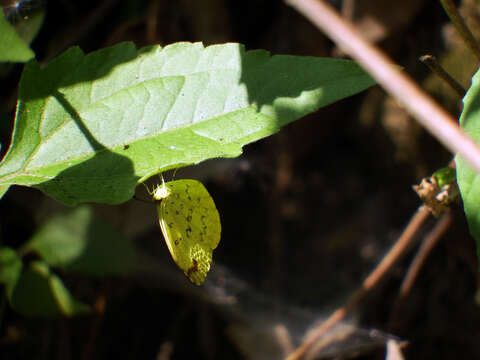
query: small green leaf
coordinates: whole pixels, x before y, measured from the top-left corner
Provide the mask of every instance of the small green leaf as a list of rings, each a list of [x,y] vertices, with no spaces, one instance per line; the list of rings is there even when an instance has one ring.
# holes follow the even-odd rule
[[[6,284],[7,289],[11,289],[16,283],[21,273],[23,265],[21,259],[15,250],[10,248],[4,247],[0,247],[0,283]]]
[[[28,46],[20,37],[15,30],[9,23],[6,19],[2,11],[0,11],[0,62],[26,62],[34,58],[35,54],[33,52]]]
[[[14,310],[26,316],[55,317],[63,315],[68,316],[78,315],[89,312],[89,306],[74,299],[64,285],[60,278],[51,272],[47,264],[39,261],[31,262],[29,267],[24,269],[16,284],[8,293],[8,297],[11,305]]]
[[[177,43],[166,47],[152,46],[137,51],[132,43],[123,43],[86,55],[78,48],[71,48],[42,69],[36,62],[28,63],[22,75],[13,141],[5,158],[0,165],[0,184],[16,184],[36,187],[48,195],[66,204],[73,205],[84,202],[120,203],[131,198],[138,183],[159,172],[192,164],[216,157],[234,157],[240,155],[244,145],[273,134],[283,126],[330,103],[359,92],[373,85],[375,81],[354,62],[340,59],[272,55],[265,51],[247,51],[238,43],[205,47],[199,43]]]
[[[68,212],[53,216],[48,222],[39,229],[25,246],[25,250],[32,250],[38,253],[49,266],[58,267],[73,272],[96,276],[105,276],[125,274],[132,270],[135,250],[130,241],[117,231],[96,219],[90,206],[85,205]]]
[[[439,169],[432,174],[433,175],[431,176],[436,178],[439,186],[442,187],[448,184],[452,184],[456,182],[456,169],[448,166]]]
[[[456,165],[457,181],[463,202],[465,214],[467,219],[471,235],[473,236],[477,244],[477,255],[480,260],[480,177],[463,158],[457,155],[455,159]],[[472,137],[480,145],[480,71],[477,72],[472,79],[472,84],[463,100],[464,106],[460,119],[460,125],[466,133]]]

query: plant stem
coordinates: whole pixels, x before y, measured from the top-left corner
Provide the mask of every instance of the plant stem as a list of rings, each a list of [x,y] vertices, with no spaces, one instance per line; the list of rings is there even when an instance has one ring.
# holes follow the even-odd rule
[[[335,43],[349,54],[365,69],[369,72],[376,81],[391,95],[404,105],[407,110],[434,136],[447,148],[455,154],[461,155],[472,167],[476,172],[480,173],[480,149],[470,136],[466,135],[458,126],[458,122],[421,89],[407,74],[399,70],[387,56],[379,49],[365,41],[354,28],[353,26],[340,17],[334,9],[324,1],[306,0],[284,0],[301,13],[332,39]]]
[[[480,47],[478,43],[460,15],[457,9],[452,0],[440,0],[441,3],[445,11],[454,25],[456,29],[464,41],[466,45],[470,48],[477,58],[480,60]]]
[[[466,90],[449,74],[445,70],[438,62],[436,57],[432,55],[427,54],[420,57],[419,60],[427,66],[432,72],[443,80],[462,98],[465,96]]]
[[[311,331],[309,335],[300,346],[293,353],[288,356],[287,360],[297,360],[303,357],[313,344],[330,329],[347,316],[385,276],[397,261],[402,257],[421,226],[430,216],[430,212],[422,205],[417,210],[399,238],[391,249],[377,266],[363,282],[362,286],[348,299],[344,306],[338,309],[325,321],[316,328]]]

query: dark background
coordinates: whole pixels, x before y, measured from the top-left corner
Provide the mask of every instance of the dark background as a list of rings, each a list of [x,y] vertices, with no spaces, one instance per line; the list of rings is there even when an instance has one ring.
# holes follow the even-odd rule
[[[449,162],[452,156],[414,122],[397,103],[377,87],[327,107],[285,127],[278,134],[245,147],[241,158],[211,160],[197,167],[177,171],[176,178],[201,178],[214,198],[222,218],[222,240],[214,255],[215,265],[204,288],[195,288],[173,265],[157,225],[155,207],[134,200],[117,207],[96,205],[97,214],[132,238],[140,250],[151,255],[163,267],[156,273],[101,280],[62,275],[74,295],[90,304],[96,304],[97,314],[68,320],[25,319],[4,306],[0,331],[0,359],[280,359],[282,350],[297,345],[307,328],[343,304],[390,248],[420,203],[411,186]],[[24,22],[31,12],[45,10],[45,21],[32,47],[41,63],[47,62],[70,46],[79,45],[86,53],[123,41],[133,41],[138,47],[156,43],[164,45],[180,41],[202,41],[207,44],[241,41],[249,49],[264,48],[275,54],[345,57],[341,51],[304,18],[279,0],[77,1],[73,0],[25,1],[17,12],[9,15],[13,23]],[[341,356],[366,359],[384,358],[384,350],[369,336],[371,328],[409,342],[404,351],[406,359],[443,359],[480,357],[480,311],[475,301],[478,279],[474,240],[469,236],[460,205],[453,209],[454,222],[426,262],[408,296],[398,303],[398,290],[418,244],[357,309],[348,323],[356,338],[332,347],[331,357]],[[426,69],[417,58],[427,53],[435,55],[466,88],[476,68],[475,61],[459,40],[438,1],[422,0],[387,2],[379,0],[335,1],[334,4],[359,27],[363,34],[382,48],[456,117],[461,110],[461,100]],[[32,189],[12,187],[0,204],[2,245],[17,247],[26,242],[40,223],[63,207]],[[16,64],[3,71],[0,90],[2,154],[6,151],[13,124],[16,90],[22,66]],[[474,33],[480,21],[480,12],[473,0],[458,2]],[[436,222],[432,218],[422,228],[417,240],[421,241]],[[136,194],[148,196],[141,186]],[[339,329],[332,337],[343,337]]]

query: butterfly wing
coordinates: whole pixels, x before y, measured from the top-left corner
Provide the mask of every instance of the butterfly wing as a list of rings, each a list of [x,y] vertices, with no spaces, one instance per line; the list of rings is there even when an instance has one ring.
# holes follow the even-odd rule
[[[161,201],[157,208],[159,213],[160,225],[166,242],[173,259],[191,281],[198,285],[202,284],[210,268],[213,250],[217,247],[220,240],[221,227],[219,215],[212,198],[202,183],[195,180],[178,180],[166,183],[169,193],[167,197]]]

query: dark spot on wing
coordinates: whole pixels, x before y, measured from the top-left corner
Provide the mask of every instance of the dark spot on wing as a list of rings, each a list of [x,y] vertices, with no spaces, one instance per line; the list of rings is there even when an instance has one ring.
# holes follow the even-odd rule
[[[187,276],[189,276],[190,277],[192,273],[197,272],[199,270],[198,267],[198,263],[195,259],[191,260],[193,261],[193,265],[187,270]]]

